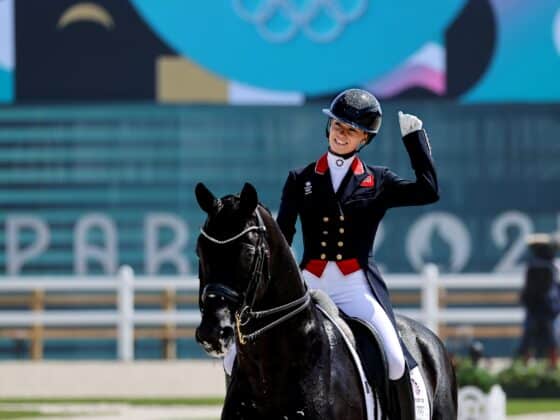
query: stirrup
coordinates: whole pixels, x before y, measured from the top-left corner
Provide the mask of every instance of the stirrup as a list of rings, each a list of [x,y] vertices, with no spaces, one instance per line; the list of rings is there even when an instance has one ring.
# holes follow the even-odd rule
[[[408,367],[405,364],[405,371],[402,377],[396,380],[389,380],[390,388],[390,402],[391,420],[415,420],[415,404]]]

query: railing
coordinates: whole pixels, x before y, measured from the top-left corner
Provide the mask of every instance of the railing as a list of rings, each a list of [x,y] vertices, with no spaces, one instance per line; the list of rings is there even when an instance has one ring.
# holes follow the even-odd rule
[[[0,310],[0,327],[24,327],[37,329],[39,333],[43,327],[107,326],[116,327],[118,358],[124,361],[134,360],[134,331],[137,326],[165,326],[173,328],[177,325],[195,327],[200,321],[199,309],[176,310],[174,303],[163,310],[145,310],[135,309],[134,300],[135,292],[153,292],[165,290],[176,292],[180,291],[198,294],[198,280],[193,277],[135,277],[131,267],[123,266],[114,278],[73,277],[65,280],[41,277],[12,278],[8,277],[0,278],[0,293],[8,292],[15,293],[27,292],[38,293],[57,291],[71,292],[84,291],[103,291],[117,294],[116,309],[106,310],[45,310],[42,304],[33,304],[31,310]],[[419,309],[402,309],[397,311],[420,321],[437,333],[441,325],[452,324],[487,324],[498,325],[515,324],[514,334],[518,332],[524,313],[520,307],[490,308],[452,308],[442,307],[442,303],[447,299],[444,293],[460,289],[470,290],[513,289],[505,303],[515,303],[517,291],[522,285],[521,275],[475,274],[439,275],[437,267],[428,264],[421,275],[413,274],[400,275],[388,273],[385,277],[391,291],[408,290],[420,290],[419,296],[408,301],[419,301]]]
[[[124,265],[115,277],[109,280],[107,278],[77,277],[63,280],[43,277],[27,277],[23,279],[6,278],[0,279],[0,292],[53,291],[75,292],[80,291],[100,291],[117,293],[116,310],[46,310],[38,309],[30,310],[0,311],[0,327],[12,326],[38,327],[69,326],[112,326],[117,328],[117,350],[119,359],[129,361],[134,359],[134,327],[138,325],[181,325],[196,326],[200,319],[199,310],[134,310],[134,291],[159,291],[163,290],[186,291],[196,293],[198,289],[198,281],[193,278],[172,278],[134,277],[133,269]]]
[[[490,324],[520,324],[524,317],[524,310],[520,307],[464,308],[447,308],[442,305],[443,301],[450,300],[444,295],[454,291],[478,290],[489,296],[478,295],[476,299],[469,300],[454,299],[455,303],[462,303],[462,305],[492,303],[499,295],[494,297],[490,296],[490,291],[499,290],[502,296],[506,293],[506,299],[499,299],[501,303],[516,304],[518,293],[523,284],[522,273],[505,274],[487,273],[465,274],[450,274],[440,275],[436,265],[429,264],[424,269],[421,276],[413,274],[399,275],[389,275],[385,277],[390,290],[398,290],[416,288],[421,289],[421,302],[419,310],[398,310],[398,312],[421,321],[433,331],[439,334],[440,324],[455,323]],[[504,289],[514,290],[512,292],[503,292]]]

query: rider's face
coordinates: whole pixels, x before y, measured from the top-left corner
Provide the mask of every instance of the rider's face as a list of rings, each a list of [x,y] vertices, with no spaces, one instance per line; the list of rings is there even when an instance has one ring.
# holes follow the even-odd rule
[[[332,151],[338,154],[345,154],[353,152],[360,146],[366,142],[367,138],[367,133],[361,130],[355,128],[349,125],[333,119],[330,124],[329,139],[329,145]]]

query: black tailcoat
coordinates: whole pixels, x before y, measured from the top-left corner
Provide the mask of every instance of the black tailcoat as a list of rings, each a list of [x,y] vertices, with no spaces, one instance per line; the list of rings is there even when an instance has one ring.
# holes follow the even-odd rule
[[[439,199],[437,178],[431,154],[430,144],[423,129],[404,136],[403,141],[410,158],[412,167],[416,175],[416,181],[403,179],[385,167],[375,166],[366,166],[357,156],[342,182],[337,192],[334,192],[325,155],[318,160],[301,169],[290,171],[283,190],[277,221],[288,243],[292,244],[297,216],[301,217],[304,251],[300,267],[304,268],[310,260],[340,261],[355,258],[365,273],[374,295],[385,310],[396,329],[396,325],[387,287],[374,261],[372,248],[379,223],[389,208],[403,206],[421,205],[435,202]]]

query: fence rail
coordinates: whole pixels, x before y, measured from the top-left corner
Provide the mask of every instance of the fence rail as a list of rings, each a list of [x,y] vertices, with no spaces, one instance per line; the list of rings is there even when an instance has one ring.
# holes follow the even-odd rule
[[[134,360],[134,347],[135,327],[161,326],[167,328],[169,336],[176,337],[176,326],[190,327],[189,332],[200,322],[199,309],[176,310],[175,305],[177,299],[167,299],[168,304],[162,310],[135,310],[135,292],[155,292],[168,291],[174,298],[176,292],[198,293],[198,282],[197,278],[163,278],[143,276],[135,277],[131,267],[123,266],[114,278],[100,277],[72,277],[67,279],[38,277],[15,278],[9,277],[0,278],[0,293],[9,292],[15,293],[32,292],[38,296],[31,310],[0,310],[0,327],[28,327],[36,330],[41,338],[42,327],[116,327],[118,358],[124,361]],[[493,289],[507,294],[506,303],[515,304],[517,293],[522,285],[522,273],[509,275],[483,273],[479,274],[468,274],[440,275],[436,266],[427,265],[421,274],[389,274],[385,277],[391,291],[415,291],[419,299],[419,309],[402,309],[396,311],[421,321],[437,334],[441,325],[451,324],[468,325],[472,324],[514,326],[513,333],[517,333],[525,312],[519,307],[493,307],[489,308],[471,307],[447,308],[444,303],[448,292],[480,290],[489,292]],[[44,310],[44,293],[53,291],[66,292],[106,292],[116,294],[116,310]],[[447,333],[450,329],[446,327],[441,330]],[[408,303],[415,299],[406,298]],[[35,354],[43,354],[38,349]],[[502,304],[505,299],[498,299]]]

